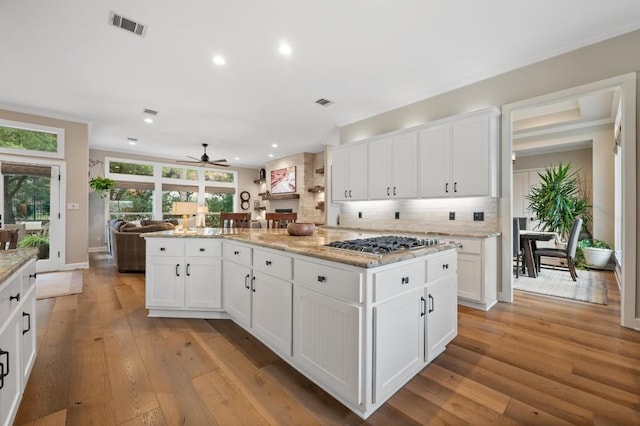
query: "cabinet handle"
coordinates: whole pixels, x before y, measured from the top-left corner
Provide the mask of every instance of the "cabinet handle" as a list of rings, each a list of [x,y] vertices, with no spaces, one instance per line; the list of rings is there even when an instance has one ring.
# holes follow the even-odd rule
[[[396,188],[394,185],[393,190],[393,195],[396,196]]]
[[[26,315],[28,323],[27,329],[22,331],[22,333],[23,335],[30,331],[31,329],[31,316],[29,313],[23,312],[22,315],[24,318]]]
[[[428,295],[429,301],[429,309],[428,313],[430,313],[434,311],[435,310],[435,306],[434,299],[432,296],[433,295]]]
[[[199,248],[200,253],[201,252],[205,252],[205,248]]]
[[[324,276],[319,276],[321,275],[317,276],[317,281],[320,282],[324,282],[326,281],[326,277]]]
[[[390,187],[387,187],[387,192],[386,190],[387,196],[390,196]]]
[[[352,190],[349,190],[349,198],[353,197],[352,196]]]
[[[5,364],[0,362],[0,366],[2,366],[2,370],[0,375],[0,379],[2,379],[2,383],[0,385],[0,390],[4,385],[4,377],[6,377],[10,372],[10,368],[9,366],[10,362],[10,358],[9,360],[10,355],[8,351],[4,351],[0,349],[0,357],[6,355],[6,372],[5,369]]]
[[[421,306],[421,311],[420,315],[421,317],[426,315],[426,300],[422,297],[420,298]]]
[[[0,363],[0,391],[4,386],[4,379],[5,375],[4,370],[4,364],[2,363]]]
[[[457,192],[457,182],[454,182],[454,192]]]
[[[234,251],[233,254],[235,255],[239,255],[240,252],[238,251]]]
[[[252,276],[251,283],[251,290],[255,293],[256,289],[255,291],[255,279],[257,278],[253,277]]]
[[[161,251],[165,251],[166,250],[165,247],[161,247],[160,250]]]
[[[445,183],[445,193],[446,193],[450,192],[448,190],[448,183],[449,182]]]
[[[190,264],[187,264],[186,267],[186,276],[190,276]]]
[[[409,277],[402,277],[401,280],[401,284],[409,284]]]
[[[268,260],[266,261],[265,262],[266,266],[271,266],[272,264],[272,262]]]
[[[9,299],[10,301],[15,300],[18,302],[20,301],[20,293],[16,293],[18,294],[15,296],[10,296]]]
[[[442,265],[443,269],[447,269],[449,268],[449,264],[444,264]]]
[[[344,192],[344,198],[348,198],[348,192],[346,189]]]
[[[29,278],[37,278],[37,273],[33,273],[35,274],[29,274]]]
[[[180,277],[178,276],[180,276],[179,271],[179,264],[176,264],[175,272],[176,276]]]
[[[250,278],[250,274],[247,274],[245,277],[245,283],[244,285],[246,289],[250,289],[250,287],[248,283],[248,279]]]

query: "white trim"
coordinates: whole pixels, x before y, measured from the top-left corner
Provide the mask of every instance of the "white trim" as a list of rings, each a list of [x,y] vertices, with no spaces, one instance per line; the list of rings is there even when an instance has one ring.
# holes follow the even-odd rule
[[[88,249],[88,253],[100,253],[105,252],[103,253],[108,253],[108,247],[106,246],[102,246],[98,247],[89,247]]]
[[[69,264],[65,264],[61,266],[60,270],[63,271],[79,269],[88,269],[89,267],[89,263],[87,262],[81,262],[79,263]]]
[[[19,149],[0,147],[0,153],[33,157],[39,157],[60,159],[64,159],[65,147],[65,129],[51,126],[42,125],[26,122],[0,119],[0,127],[12,128],[21,130],[32,131],[43,133],[48,133],[57,135],[57,146],[55,152],[43,151],[24,149]]]
[[[640,321],[635,310],[636,304],[637,280],[636,254],[637,240],[636,189],[636,73],[634,72],[584,85],[504,105],[503,110],[502,130],[503,140],[501,160],[502,182],[502,196],[500,200],[500,226],[503,237],[502,244],[502,265],[511,265],[512,219],[513,214],[512,209],[513,171],[511,154],[513,147],[512,116],[514,110],[553,103],[585,93],[609,88],[620,87],[623,104],[623,133],[622,144],[624,155],[622,170],[623,175],[622,190],[623,207],[621,225],[623,232],[623,259],[620,276],[622,285],[621,298],[621,325],[639,330]],[[513,302],[512,276],[511,267],[502,269],[499,297],[500,301]]]
[[[90,124],[93,122],[86,118],[82,118],[77,116],[64,114],[36,108],[25,108],[3,103],[0,102],[0,108],[8,111],[13,112],[32,115],[38,116],[43,118],[47,118],[66,121],[77,123],[86,124]]]

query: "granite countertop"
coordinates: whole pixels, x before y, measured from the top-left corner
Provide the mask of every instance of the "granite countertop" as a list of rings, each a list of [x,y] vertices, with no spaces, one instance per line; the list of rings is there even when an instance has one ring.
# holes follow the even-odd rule
[[[18,249],[4,250],[0,250],[0,285],[4,284],[5,280],[8,278],[29,260],[37,256],[37,248],[26,248],[22,249]]]
[[[387,234],[386,235],[399,233],[402,234],[408,234],[425,237],[426,236],[438,237],[442,236],[466,238],[491,238],[501,236],[501,232],[492,232],[478,231],[467,229],[451,231],[435,230],[424,231],[422,232],[406,230],[400,230],[382,229],[375,232]],[[357,228],[347,228],[336,226],[328,226],[326,225],[322,227],[326,229],[344,230],[348,229],[353,231],[364,232],[372,232],[374,231]]]
[[[311,236],[290,236],[285,229],[231,229],[205,228],[191,233],[183,233],[179,231],[163,231],[141,234],[145,238],[222,238],[287,252],[304,255],[364,268],[371,268],[414,258],[437,252],[451,249],[456,247],[456,243],[448,243],[411,250],[402,251],[381,255],[362,253],[328,247],[323,246],[328,242],[372,237],[391,234],[378,232],[330,228],[317,228]],[[399,234],[396,232],[391,235]]]

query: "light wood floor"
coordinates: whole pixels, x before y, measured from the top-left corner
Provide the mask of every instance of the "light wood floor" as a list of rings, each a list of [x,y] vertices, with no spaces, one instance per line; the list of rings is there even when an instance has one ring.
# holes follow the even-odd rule
[[[118,274],[107,255],[94,255],[84,277],[85,283],[83,294],[38,301],[39,353],[15,424],[46,425],[113,425],[360,424],[364,422],[285,363],[240,328],[227,320],[150,319],[144,308],[144,276],[139,274]],[[611,275],[608,307],[518,293],[514,304],[500,304],[488,313],[459,307],[459,335],[445,351],[365,422],[382,425],[421,424],[557,424],[640,425],[640,333],[619,327],[619,293]]]

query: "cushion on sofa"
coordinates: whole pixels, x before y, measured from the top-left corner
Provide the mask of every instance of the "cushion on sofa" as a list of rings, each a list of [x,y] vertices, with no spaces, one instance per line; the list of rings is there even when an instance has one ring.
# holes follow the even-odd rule
[[[174,224],[168,223],[161,223],[157,224],[143,226],[125,226],[120,228],[120,232],[133,233],[144,233],[161,231],[172,230],[176,229]]]
[[[154,225],[161,224],[170,223],[174,225],[178,225],[178,220],[174,219],[160,220],[152,220],[144,219],[140,221],[140,225],[143,226]]]

